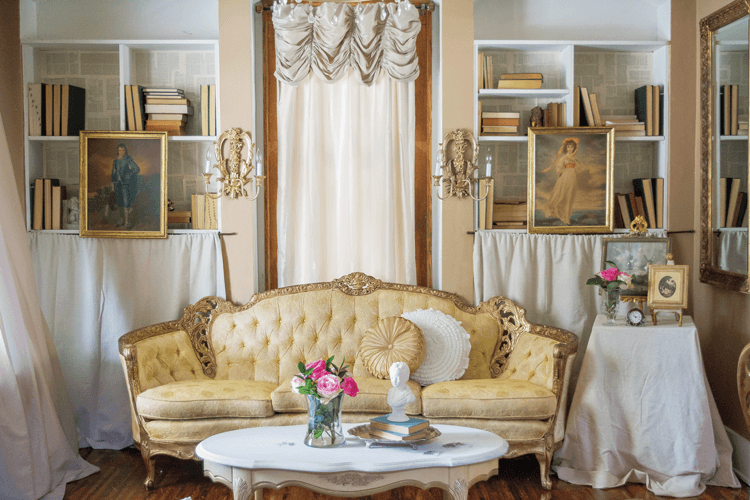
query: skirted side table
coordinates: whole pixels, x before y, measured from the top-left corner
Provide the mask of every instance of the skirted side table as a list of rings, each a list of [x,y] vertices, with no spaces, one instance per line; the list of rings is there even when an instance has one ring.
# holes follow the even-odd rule
[[[596,488],[610,488],[629,482],[644,483],[654,494],[680,497],[700,495],[707,485],[741,487],[732,470],[732,448],[722,423],[704,371],[697,330],[690,316],[684,316],[682,328],[669,314],[661,316],[658,326],[652,326],[650,320],[642,327],[627,326],[621,317],[614,326],[604,326],[605,316],[599,315],[595,320],[570,408],[564,445],[555,455],[553,468],[560,479],[571,483],[590,485]]]

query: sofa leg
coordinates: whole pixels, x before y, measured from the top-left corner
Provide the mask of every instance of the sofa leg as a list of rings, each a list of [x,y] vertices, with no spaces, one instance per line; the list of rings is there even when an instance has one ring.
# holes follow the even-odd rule
[[[553,453],[554,435],[549,434],[544,437],[544,453],[539,453],[535,454],[540,466],[541,486],[546,490],[552,490],[552,482],[549,476]]]
[[[144,485],[147,490],[152,490],[154,487],[156,466],[155,468],[155,456],[150,456],[150,446],[142,441],[141,444],[141,452],[142,456],[146,469],[147,474],[146,479],[144,482]]]

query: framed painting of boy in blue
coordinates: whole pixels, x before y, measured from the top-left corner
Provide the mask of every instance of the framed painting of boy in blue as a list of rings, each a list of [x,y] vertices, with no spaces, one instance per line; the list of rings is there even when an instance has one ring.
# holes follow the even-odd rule
[[[112,131],[80,131],[80,237],[132,238],[167,238],[167,132],[135,131],[122,132]]]
[[[585,127],[567,128],[552,127],[548,128],[529,128],[528,149],[528,233],[611,233],[613,229],[613,180],[614,132],[612,127]]]

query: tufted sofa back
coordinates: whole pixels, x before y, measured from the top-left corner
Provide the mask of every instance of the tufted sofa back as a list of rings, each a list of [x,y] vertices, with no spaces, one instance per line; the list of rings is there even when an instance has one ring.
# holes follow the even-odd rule
[[[367,294],[352,295],[335,288],[319,290],[301,290],[296,293],[262,294],[260,300],[240,311],[218,315],[211,328],[211,342],[216,361],[216,379],[249,379],[277,384],[289,379],[298,372],[297,363],[335,356],[337,364],[345,357],[354,376],[370,376],[357,358],[358,347],[366,331],[381,319],[400,315],[407,311],[433,308],[456,318],[470,335],[471,349],[469,366],[462,379],[490,378],[490,364],[498,342],[500,330],[496,319],[488,312],[470,312],[458,307],[454,301],[430,290],[415,291],[416,287],[401,287],[405,289],[379,289]]]

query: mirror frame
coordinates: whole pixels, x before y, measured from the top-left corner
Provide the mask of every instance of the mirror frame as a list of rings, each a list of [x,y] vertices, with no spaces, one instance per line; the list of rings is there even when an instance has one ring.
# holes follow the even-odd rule
[[[699,278],[701,282],[750,294],[750,281],[747,274],[739,274],[722,270],[712,265],[714,249],[711,243],[713,216],[712,193],[713,179],[712,167],[714,160],[713,147],[715,96],[713,88],[713,66],[714,52],[712,40],[717,30],[750,14],[750,7],[746,0],[737,0],[700,20],[700,73],[701,131],[700,143],[701,151],[700,243],[700,263]],[[748,250],[748,261],[750,264],[750,244]],[[750,170],[750,153],[748,167]]]

